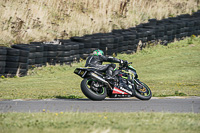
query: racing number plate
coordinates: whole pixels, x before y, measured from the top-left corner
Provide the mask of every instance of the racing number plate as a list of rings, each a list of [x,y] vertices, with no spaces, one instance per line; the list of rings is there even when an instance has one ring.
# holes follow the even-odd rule
[[[79,68],[75,69],[74,73],[75,73],[83,78],[86,74],[88,72],[86,70],[78,69]]]

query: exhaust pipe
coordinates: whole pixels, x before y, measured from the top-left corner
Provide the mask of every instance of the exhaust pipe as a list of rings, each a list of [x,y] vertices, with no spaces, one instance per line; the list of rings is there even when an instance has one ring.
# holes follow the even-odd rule
[[[112,91],[112,88],[108,82],[99,76],[93,73],[90,73],[91,77],[98,80],[99,81],[109,86]]]

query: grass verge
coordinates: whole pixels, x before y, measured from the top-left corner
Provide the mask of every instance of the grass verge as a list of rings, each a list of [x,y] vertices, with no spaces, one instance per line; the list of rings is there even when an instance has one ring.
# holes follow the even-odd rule
[[[194,37],[192,38],[188,38],[179,42],[172,43],[167,46],[158,45],[152,47],[150,46],[135,54],[128,55],[124,54],[119,54],[117,58],[128,60],[129,62],[133,62],[133,67],[137,70],[140,80],[147,84],[151,89],[154,96],[200,96],[200,55],[200,37]],[[73,73],[75,68],[84,66],[85,62],[84,60],[83,62],[71,65],[73,67],[67,66],[48,66],[34,69],[29,71],[29,76],[18,78],[0,78],[0,99],[33,99],[56,98],[83,98],[84,96],[81,91],[80,87],[80,83],[82,79]]]
[[[52,113],[45,112],[41,113],[0,113],[0,122],[1,132],[7,133],[12,132],[18,133],[19,132],[62,132],[75,132],[79,133],[80,132],[84,133],[91,132],[102,133],[106,132],[113,133],[123,133],[121,132],[130,133],[137,132],[144,133],[148,132],[149,133],[155,132],[164,133],[178,132],[185,133],[195,133],[199,132],[200,128],[200,114],[186,113],[177,114],[167,113],[146,113],[142,112],[138,113],[95,113],[65,113],[61,112],[57,113]]]

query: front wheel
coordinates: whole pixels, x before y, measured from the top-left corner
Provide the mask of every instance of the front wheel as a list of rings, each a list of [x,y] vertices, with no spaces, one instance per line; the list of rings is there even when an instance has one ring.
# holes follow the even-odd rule
[[[107,91],[105,87],[99,84],[96,80],[90,79],[84,79],[83,81],[82,79],[81,85],[81,89],[85,96],[92,100],[96,100],[98,101],[103,100],[105,99],[107,95]]]
[[[135,90],[135,97],[137,97],[139,99],[143,100],[147,100],[151,99],[152,95],[150,88],[144,83],[140,81],[138,80],[139,79],[135,80],[136,89]]]

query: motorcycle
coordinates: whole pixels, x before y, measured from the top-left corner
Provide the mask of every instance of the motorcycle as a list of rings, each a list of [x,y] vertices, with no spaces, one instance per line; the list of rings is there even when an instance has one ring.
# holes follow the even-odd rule
[[[136,97],[139,99],[143,100],[147,100],[151,99],[152,95],[150,88],[144,83],[139,80],[135,69],[131,66],[132,62],[128,63],[127,61],[125,64],[119,64],[119,65],[118,69],[115,69],[113,73],[114,80],[110,81],[111,80],[107,81],[105,72],[101,72],[96,69],[93,67],[76,68],[73,72],[82,78],[83,78],[82,82],[81,83],[81,89],[84,95],[90,99],[92,100],[96,100],[98,101],[103,100],[107,97],[114,98],[119,98]]]

